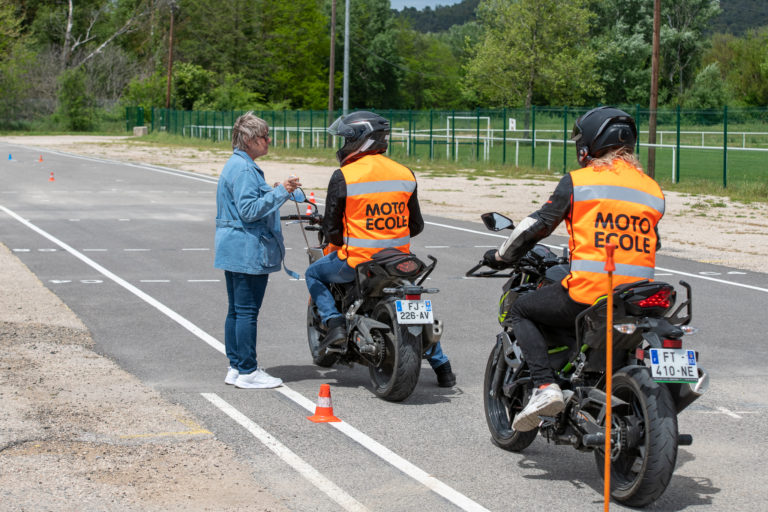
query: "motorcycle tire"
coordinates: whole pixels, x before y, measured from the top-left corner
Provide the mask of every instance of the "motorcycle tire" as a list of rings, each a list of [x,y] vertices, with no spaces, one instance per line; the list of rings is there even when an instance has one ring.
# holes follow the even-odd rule
[[[618,502],[631,507],[642,507],[651,503],[661,496],[671,479],[676,463],[678,444],[678,426],[675,406],[667,387],[655,382],[646,368],[636,367],[617,372],[613,377],[612,395],[630,404],[617,409],[613,414],[612,429],[620,429],[629,422],[635,422],[635,431],[644,433],[634,447],[622,448],[617,454],[612,456],[611,467],[611,496]],[[596,449],[595,458],[600,474],[604,479],[604,449]]]
[[[328,353],[326,350],[324,354],[318,354],[318,348],[325,334],[324,332],[319,329],[320,321],[316,306],[310,297],[308,305],[307,316],[307,336],[310,352],[312,356],[314,364],[321,367],[331,367],[338,359],[338,353]]]
[[[369,365],[370,380],[375,394],[382,399],[393,402],[399,402],[410,396],[415,388],[418,381],[421,365],[421,336],[415,336],[409,332],[407,327],[398,324],[395,309],[394,301],[388,300],[380,303],[374,308],[373,319],[391,326],[391,331],[379,333],[383,347],[383,354],[378,363]]]
[[[492,390],[493,378],[498,364],[503,363],[502,345],[496,344],[492,350],[487,363],[484,376],[484,407],[487,424],[491,434],[493,443],[505,450],[515,452],[520,452],[531,444],[535,439],[538,432],[538,428],[531,431],[523,432],[516,431],[511,427],[516,413],[523,409],[531,392],[531,386],[518,386],[514,388],[512,396],[508,397],[503,394],[501,379],[498,385],[498,389]]]

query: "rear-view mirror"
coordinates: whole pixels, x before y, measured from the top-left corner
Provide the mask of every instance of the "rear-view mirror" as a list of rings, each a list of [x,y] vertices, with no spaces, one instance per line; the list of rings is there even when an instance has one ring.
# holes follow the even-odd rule
[[[486,227],[490,230],[495,231],[499,231],[503,229],[514,229],[514,222],[503,215],[496,212],[489,212],[481,215],[481,218]]]

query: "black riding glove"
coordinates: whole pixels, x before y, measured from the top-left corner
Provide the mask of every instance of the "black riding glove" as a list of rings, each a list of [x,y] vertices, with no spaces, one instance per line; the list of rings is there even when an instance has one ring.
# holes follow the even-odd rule
[[[491,249],[486,251],[483,257],[483,264],[495,270],[502,270],[507,266],[506,262],[497,260],[496,257],[497,249]]]

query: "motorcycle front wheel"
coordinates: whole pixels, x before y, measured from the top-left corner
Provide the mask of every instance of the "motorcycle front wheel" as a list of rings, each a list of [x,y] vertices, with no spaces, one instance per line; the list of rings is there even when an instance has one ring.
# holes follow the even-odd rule
[[[486,419],[494,444],[505,450],[516,452],[522,451],[534,441],[539,428],[526,432],[515,431],[512,427],[515,415],[525,407],[526,398],[531,392],[531,386],[520,385],[514,388],[511,396],[505,396],[502,390],[503,378],[499,379],[498,385],[493,389],[493,380],[499,364],[505,365],[501,344],[496,344],[488,359],[484,376],[484,406]]]
[[[377,341],[381,351],[377,359],[377,363],[369,365],[370,378],[374,393],[379,397],[391,402],[399,402],[411,395],[418,381],[421,362],[421,336],[415,336],[409,332],[407,327],[398,324],[393,300],[388,300],[380,303],[374,308],[373,319],[390,326],[391,330],[387,332],[376,331]]]
[[[642,507],[655,501],[665,490],[671,479],[676,464],[678,431],[676,408],[667,387],[655,382],[646,368],[637,367],[616,372],[613,377],[612,394],[628,404],[614,407],[612,426],[612,436],[613,442],[611,459],[611,496],[617,501],[630,507]],[[604,477],[604,450],[600,449],[594,451],[599,473]]]
[[[319,354],[319,347],[323,338],[325,333],[319,329],[321,322],[320,318],[317,312],[317,308],[312,299],[309,299],[307,314],[307,335],[310,352],[315,365],[323,367],[331,367],[338,359],[338,354],[325,351],[323,354]]]

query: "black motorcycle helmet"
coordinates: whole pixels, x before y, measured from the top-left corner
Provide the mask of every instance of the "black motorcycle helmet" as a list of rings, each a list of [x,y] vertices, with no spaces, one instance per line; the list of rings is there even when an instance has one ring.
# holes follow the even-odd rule
[[[337,158],[340,164],[344,165],[352,158],[356,159],[365,155],[382,153],[387,150],[390,131],[389,121],[377,114],[367,111],[358,111],[347,115],[340,117],[333,122],[327,131],[331,135],[344,137],[345,143],[337,152]]]
[[[625,112],[619,109],[605,106],[593,109],[585,113],[575,121],[571,138],[576,144],[578,162],[582,166],[587,166],[591,160],[602,156],[609,151],[623,146],[633,152],[637,137],[637,129],[633,118]]]

